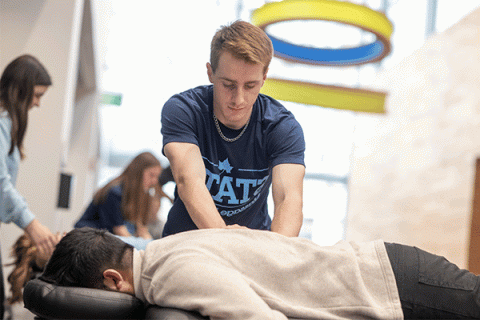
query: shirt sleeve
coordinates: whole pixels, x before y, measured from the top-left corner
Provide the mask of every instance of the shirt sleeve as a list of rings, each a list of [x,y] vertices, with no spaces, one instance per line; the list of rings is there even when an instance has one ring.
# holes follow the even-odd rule
[[[163,139],[163,147],[170,142],[181,142],[190,143],[198,145],[198,137],[196,133],[195,123],[196,125],[195,115],[192,109],[196,101],[179,95],[175,95],[166,102],[161,111],[161,132]]]
[[[287,320],[286,316],[279,312],[270,308],[266,303],[250,286],[242,275],[235,270],[222,265],[206,262],[188,261],[188,263],[182,263],[167,276],[154,277],[152,282],[146,290],[146,299],[152,304],[196,311],[213,320],[221,319],[236,320]]]
[[[279,122],[269,134],[269,141],[268,145],[270,157],[270,161],[273,167],[279,164],[287,163],[300,164],[305,166],[304,155],[305,157],[305,142],[303,130],[292,114],[291,116]]]
[[[19,227],[23,229],[28,226],[35,217],[29,209],[25,200],[14,186],[14,178],[8,167],[7,160],[9,156],[8,153],[10,149],[10,129],[5,120],[5,118],[0,118],[0,221],[4,223],[14,223]]]

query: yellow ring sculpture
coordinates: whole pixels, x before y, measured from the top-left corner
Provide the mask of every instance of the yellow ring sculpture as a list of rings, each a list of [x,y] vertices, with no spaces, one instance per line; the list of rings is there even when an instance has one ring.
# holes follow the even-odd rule
[[[268,78],[265,82],[261,92],[274,98],[280,100],[332,108],[362,112],[381,113],[385,113],[384,109],[386,94],[382,92],[325,85],[272,78]]]
[[[294,45],[278,39],[265,32],[271,38],[274,46],[275,56],[282,59],[303,63],[334,66],[357,65],[378,61],[384,58],[390,51],[390,37],[393,31],[393,26],[384,14],[375,11],[367,7],[351,3],[331,0],[284,0],[284,1],[268,3],[254,11],[251,18],[252,23],[265,30],[268,25],[282,21],[297,20],[322,20],[333,21],[353,25],[376,35],[377,39],[373,43],[353,48],[331,49],[310,48]],[[262,88],[262,92],[280,100],[341,109],[367,112],[384,113],[384,108],[386,93],[360,89],[346,88],[278,79],[268,78]]]

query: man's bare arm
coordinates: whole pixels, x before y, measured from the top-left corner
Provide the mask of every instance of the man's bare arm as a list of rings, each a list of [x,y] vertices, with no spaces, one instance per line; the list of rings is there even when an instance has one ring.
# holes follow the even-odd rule
[[[281,164],[273,167],[272,180],[272,194],[274,202],[274,215],[271,228],[272,231],[288,236],[298,236],[303,222],[303,181],[305,173],[305,166],[297,164]]]
[[[199,148],[195,144],[186,143],[170,142],[164,148],[165,154],[169,160],[172,171],[177,187],[178,193],[193,221],[199,229],[208,228],[225,228],[226,225],[215,206],[214,202],[205,184],[206,176],[206,172]]]

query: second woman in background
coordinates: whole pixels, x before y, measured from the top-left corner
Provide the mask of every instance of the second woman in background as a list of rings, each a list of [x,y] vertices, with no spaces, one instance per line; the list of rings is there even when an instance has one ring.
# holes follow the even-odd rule
[[[101,229],[105,229],[116,235],[127,237],[134,236],[148,239],[152,238],[148,230],[148,224],[155,218],[159,208],[159,201],[156,199],[164,193],[158,183],[158,179],[162,169],[160,162],[154,155],[149,152],[143,152],[135,157],[124,170],[122,174],[112,180],[96,192],[92,201],[79,221],[75,224],[75,228],[80,228],[86,226]]]

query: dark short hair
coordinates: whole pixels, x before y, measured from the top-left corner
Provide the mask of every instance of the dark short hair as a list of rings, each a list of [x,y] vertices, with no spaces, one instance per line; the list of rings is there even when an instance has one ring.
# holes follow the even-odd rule
[[[107,289],[103,283],[103,271],[110,268],[126,270],[133,265],[133,247],[105,230],[84,227],[70,231],[57,245],[45,268],[45,270],[40,279],[53,284],[61,286],[70,286],[103,289]]]

